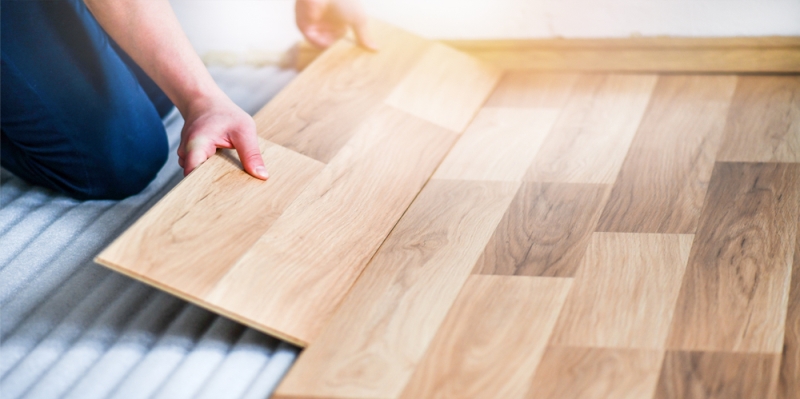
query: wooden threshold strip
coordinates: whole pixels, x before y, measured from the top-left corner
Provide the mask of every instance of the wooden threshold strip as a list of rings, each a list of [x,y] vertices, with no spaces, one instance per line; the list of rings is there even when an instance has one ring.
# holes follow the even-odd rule
[[[800,37],[775,37],[728,37],[708,38],[650,37],[607,39],[564,39],[474,40],[445,40],[445,44],[507,70],[598,72],[679,72],[712,73],[800,73]],[[294,50],[292,65],[301,71],[319,54],[319,50],[302,41]]]

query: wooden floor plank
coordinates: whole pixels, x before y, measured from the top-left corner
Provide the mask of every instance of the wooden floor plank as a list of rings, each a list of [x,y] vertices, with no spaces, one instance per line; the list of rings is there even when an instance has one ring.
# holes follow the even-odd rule
[[[798,228],[795,246],[790,290],[789,295],[783,350],[782,354],[778,396],[779,399],[800,399],[800,354],[800,222]]]
[[[607,184],[614,182],[645,110],[657,79],[656,75],[582,75],[574,86],[570,97],[552,131],[540,148],[535,160],[526,177],[529,181]]]
[[[705,195],[736,82],[736,76],[665,75],[660,77],[647,110],[629,151],[600,220],[598,231],[621,232],[694,234]]]
[[[577,81],[579,76],[575,74],[543,73],[508,71],[503,76],[492,94],[486,102],[485,107],[515,108],[513,107],[528,108],[562,108],[568,99],[571,90]]]
[[[713,171],[706,202],[701,216],[673,318],[668,344],[671,349],[780,353],[782,348],[793,252],[800,209],[800,164],[773,164],[717,163]]]
[[[486,247],[475,268],[475,273],[482,274],[572,277],[577,270],[608,194],[609,185],[553,183],[537,183],[525,182],[521,187]]]
[[[456,298],[481,250],[516,192],[519,183],[431,180],[417,198],[384,243],[322,333],[300,357],[278,389],[277,398],[315,397],[336,398],[395,398],[400,394]]]
[[[389,25],[373,21],[371,25],[376,40],[386,51],[370,52],[350,41],[343,40],[336,43],[302,73],[300,78],[294,80],[261,110],[254,117],[259,129],[259,136],[326,163],[332,159],[351,137],[355,129],[371,111],[380,105],[432,45],[429,41],[401,31]]]
[[[192,245],[172,249],[176,253],[162,258],[159,253],[128,253],[111,259],[108,250],[99,256],[98,261],[243,323],[304,347],[314,338],[392,228],[463,131],[438,126],[466,126],[490,93],[502,73],[459,52],[378,23],[374,32],[385,47],[379,53],[369,53],[343,41],[321,56],[255,118],[260,137],[272,139],[285,154],[265,154],[273,176],[268,182],[251,181],[229,172],[232,164],[210,161],[161,201],[173,204],[170,213],[144,217],[138,235],[123,236],[119,247],[141,248],[126,237],[142,237],[151,243],[175,242],[174,231],[194,223],[179,239]],[[195,188],[195,180],[205,176],[204,186]],[[298,173],[297,169],[302,167],[296,157],[310,166]],[[151,264],[140,264],[140,258],[155,259]],[[235,206],[226,214],[225,204]],[[413,111],[428,120],[409,114]]]
[[[595,233],[592,237],[571,291],[552,336],[550,345],[653,349],[664,349],[670,323],[692,242],[692,235],[672,235],[617,233]]]
[[[556,108],[535,109],[513,108],[483,108],[434,174],[434,178],[443,179],[501,181],[521,181],[536,152],[551,128],[559,112]]]
[[[197,300],[207,293],[233,265],[258,239],[322,169],[324,164],[264,140],[260,140],[263,158],[272,175],[268,183],[254,179],[244,172],[236,159],[233,163],[221,153],[214,156],[180,183],[165,199],[159,202],[107,248],[99,257],[100,262],[133,277],[144,279],[173,293]]]
[[[775,398],[780,356],[776,354],[668,351],[665,356],[656,392],[655,399],[768,399]]]
[[[598,348],[568,347],[548,347],[541,361],[531,384],[527,398],[532,399],[630,399],[651,398],[655,389],[663,356],[663,351]]]
[[[489,95],[501,77],[502,71],[465,54],[435,42],[423,55],[420,60],[394,89],[386,100],[386,104],[390,105],[435,124],[459,133],[465,129]]]
[[[740,76],[734,96],[725,131],[717,158],[718,161],[737,162],[800,162],[800,76],[788,75],[784,76]]]
[[[473,275],[469,278],[401,396],[405,399],[430,398],[502,398],[507,399],[524,398],[571,284],[571,279],[555,279],[551,278]]]
[[[241,258],[203,299],[222,308],[235,309],[238,314],[268,331],[276,330],[296,341],[307,343],[313,340],[372,256],[454,142],[456,134],[387,106],[377,112],[359,128],[351,140],[284,212],[273,225]],[[265,292],[270,295],[252,295]]]

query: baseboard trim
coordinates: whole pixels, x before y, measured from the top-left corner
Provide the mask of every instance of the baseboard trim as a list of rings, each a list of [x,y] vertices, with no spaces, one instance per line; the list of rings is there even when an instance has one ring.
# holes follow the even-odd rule
[[[800,73],[800,37],[776,37],[724,38],[698,38],[652,37],[610,39],[537,39],[515,40],[447,40],[443,42],[508,70],[596,72],[680,72],[705,73]],[[321,52],[307,43],[301,43],[296,47],[292,65],[301,70]]]

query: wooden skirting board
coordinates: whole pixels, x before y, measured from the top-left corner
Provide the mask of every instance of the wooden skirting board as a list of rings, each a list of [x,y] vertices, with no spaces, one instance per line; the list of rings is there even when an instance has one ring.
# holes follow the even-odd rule
[[[98,262],[261,330],[307,347],[275,393],[278,399],[563,398],[745,398],[800,399],[800,159],[800,76],[787,74],[557,73],[499,69],[456,50],[379,23],[376,28],[383,50],[371,54],[344,40],[325,52],[255,117],[265,160],[272,176],[266,183],[246,176],[233,152],[222,151],[193,172],[98,257]]]
[[[800,73],[800,37],[707,38],[648,37],[644,38],[601,39],[538,39],[516,40],[451,40],[443,42],[454,48],[507,70],[609,72],[678,72],[711,73]],[[302,41],[293,49],[290,59],[293,66],[302,71],[321,51]]]

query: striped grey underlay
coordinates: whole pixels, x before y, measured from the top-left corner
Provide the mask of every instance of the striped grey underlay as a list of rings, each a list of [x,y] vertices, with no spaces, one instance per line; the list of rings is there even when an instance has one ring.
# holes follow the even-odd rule
[[[0,398],[125,398],[179,399],[184,398],[233,398],[260,399],[268,397],[295,359],[298,349],[97,265],[91,261],[99,251],[180,180],[175,151],[183,122],[176,111],[165,120],[171,147],[170,158],[153,183],[142,194],[120,201],[76,201],[30,185],[3,170],[0,176]],[[291,72],[272,68],[212,68],[212,75],[235,102],[251,113],[257,110],[295,75]]]

